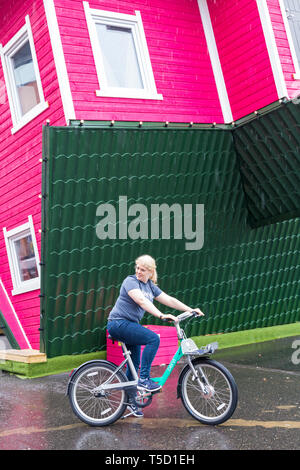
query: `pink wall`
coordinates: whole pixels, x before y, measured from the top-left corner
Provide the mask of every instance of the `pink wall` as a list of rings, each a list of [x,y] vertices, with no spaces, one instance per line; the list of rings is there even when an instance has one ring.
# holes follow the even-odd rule
[[[276,43],[284,76],[285,82],[287,87],[289,98],[292,98],[299,95],[300,89],[300,80],[296,80],[292,77],[295,72],[295,69],[286,32],[286,31],[279,4],[279,0],[267,0],[269,10]]]
[[[147,121],[194,122],[224,122],[221,110],[201,21],[197,0],[132,0],[90,0],[90,7],[109,11],[133,14],[138,9],[141,13],[158,93],[163,94],[163,101],[96,97],[95,92],[99,87],[95,66],[83,8],[82,0],[55,0],[57,14],[68,71],[77,119]]]
[[[0,1],[1,14],[0,19],[0,41],[3,46],[25,25],[25,16],[29,14],[43,88],[45,100],[49,102],[49,108],[13,135],[11,133],[12,124],[11,115],[6,92],[2,67],[0,62],[0,82],[1,86],[0,105],[0,276],[31,345],[35,349],[39,349],[39,333],[40,313],[39,290],[12,296],[11,292],[13,288],[3,233],[3,226],[8,230],[28,222],[28,215],[32,215],[38,246],[40,248],[41,208],[41,201],[39,197],[41,190],[41,164],[39,160],[42,155],[42,126],[48,118],[52,124],[65,124],[57,82],[57,78],[53,65],[53,59],[42,0],[10,0],[10,2]]]
[[[76,119],[105,120],[193,122],[223,122],[223,118],[199,12],[197,0],[118,0],[90,0],[90,7],[131,14],[137,10],[141,12],[157,89],[164,96],[162,101],[96,97],[95,92],[99,86],[83,8],[82,0],[54,0],[59,24],[76,115]],[[41,205],[39,197],[41,185],[42,126],[48,118],[52,125],[65,125],[65,121],[42,0],[0,0],[0,41],[3,46],[23,27],[27,13],[30,19],[45,99],[49,102],[49,108],[13,135],[11,116],[4,84],[3,70],[0,63],[0,276],[32,347],[39,349],[39,290],[12,296],[12,283],[3,234],[3,226],[9,230],[27,222],[28,216],[32,214],[38,245],[40,249]],[[277,93],[255,0],[207,0],[231,107],[235,120],[277,100]],[[299,93],[299,81],[292,78],[294,70],[282,19],[280,14],[278,0],[267,0],[286,82],[291,96]]]
[[[147,328],[154,332],[160,336],[160,344],[158,350],[154,359],[152,365],[158,365],[169,364],[171,361],[178,348],[178,338],[177,333],[175,327],[168,326],[150,325],[143,325]],[[107,333],[107,360],[108,360],[118,365],[124,360],[124,358],[121,345],[116,341],[113,342],[112,340],[108,338],[108,331]],[[141,354],[143,353],[144,347],[143,345],[141,348]]]
[[[255,0],[208,0],[208,4],[221,64],[234,120],[238,119],[277,100],[278,98],[271,67],[256,2]]]

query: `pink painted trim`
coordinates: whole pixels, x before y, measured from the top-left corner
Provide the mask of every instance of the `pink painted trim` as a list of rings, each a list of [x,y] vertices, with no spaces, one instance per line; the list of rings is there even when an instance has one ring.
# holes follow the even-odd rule
[[[12,333],[20,348],[21,349],[32,349],[27,337],[22,327],[6,290],[1,279],[0,280],[0,309]]]

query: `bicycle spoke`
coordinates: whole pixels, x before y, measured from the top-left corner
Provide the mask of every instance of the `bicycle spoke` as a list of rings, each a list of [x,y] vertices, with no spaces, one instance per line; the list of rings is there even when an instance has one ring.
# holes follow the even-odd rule
[[[100,387],[105,383],[116,384],[126,381],[126,377],[119,372],[115,373],[115,367],[109,364],[102,364],[98,366],[88,366],[73,379],[71,393],[71,403],[75,412],[79,418],[90,424],[101,425],[112,422],[120,417],[126,407],[125,401],[126,395],[122,389],[112,390],[104,390]]]
[[[231,385],[227,378],[225,373],[220,369],[208,361],[194,364],[199,379],[194,376],[192,370],[188,368],[184,378],[182,391],[183,397],[183,402],[188,411],[195,417],[206,424],[218,421],[222,421],[225,416],[231,412],[233,399]],[[198,381],[198,380],[202,381],[204,391]],[[236,407],[236,403],[232,406]]]

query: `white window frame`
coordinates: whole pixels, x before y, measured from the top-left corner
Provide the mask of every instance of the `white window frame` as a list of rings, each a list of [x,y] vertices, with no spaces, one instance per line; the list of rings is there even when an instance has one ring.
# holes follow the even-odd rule
[[[233,119],[230,103],[224,78],[223,71],[221,65],[217,46],[213,29],[210,15],[207,3],[207,0],[198,0],[198,6],[201,18],[205,36],[208,50],[211,62],[216,85],[221,106],[223,117],[225,123],[231,123]]]
[[[283,19],[286,32],[289,45],[292,58],[295,70],[295,74],[294,72],[293,77],[295,79],[300,79],[300,63],[299,63],[295,49],[292,35],[288,20],[287,13],[285,5],[284,0],[279,0],[279,3]]]
[[[10,40],[5,46],[0,45],[0,51],[2,64],[9,102],[13,126],[11,130],[12,134],[16,132],[45,110],[49,105],[49,103],[45,101],[38,65],[30,21],[28,14],[25,18],[25,24]],[[22,115],[20,108],[13,72],[11,58],[28,40],[29,42],[33,61],[33,65],[36,79],[40,102],[26,113],[27,114]]]
[[[95,9],[91,9],[88,2],[83,2],[86,19],[98,78],[100,90],[96,90],[96,95],[100,97],[113,97],[142,99],[163,100],[162,94],[158,94],[157,91],[152,68],[141,16],[140,11],[135,11],[135,15],[123,14]],[[106,78],[103,58],[97,34],[96,25],[98,23],[109,25],[130,28],[132,32],[137,54],[140,71],[144,88],[142,89],[110,87]]]
[[[278,49],[276,43],[275,36],[272,24],[269,10],[267,0],[256,0],[256,2],[266,43],[267,48],[272,70],[275,84],[278,96],[278,99],[284,98],[289,96],[283,72],[279,54]]]
[[[11,230],[7,231],[6,227],[3,228],[4,236],[8,258],[11,275],[13,286],[12,295],[16,295],[35,290],[40,289],[40,262],[38,249],[36,240],[35,233],[32,216],[30,214],[28,217],[28,222]],[[24,281],[21,280],[19,273],[19,268],[18,264],[17,257],[14,246],[14,241],[24,237],[31,234],[36,264],[38,272],[38,277]]]

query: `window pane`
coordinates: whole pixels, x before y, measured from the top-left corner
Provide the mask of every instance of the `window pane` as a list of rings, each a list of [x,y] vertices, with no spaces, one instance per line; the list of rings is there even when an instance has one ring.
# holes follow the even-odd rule
[[[15,82],[17,89],[21,110],[22,116],[40,102],[37,85],[36,78],[34,70],[32,56],[29,41],[27,41],[12,57],[12,62],[14,74]]]
[[[138,61],[133,35],[131,29],[106,25],[97,24],[96,27],[104,62],[105,71],[109,87],[133,88],[138,89],[144,89]]]
[[[19,270],[20,278],[22,282],[28,280],[38,277],[38,273],[31,235],[28,235],[20,239],[14,241],[15,250],[16,250],[17,259]]]

